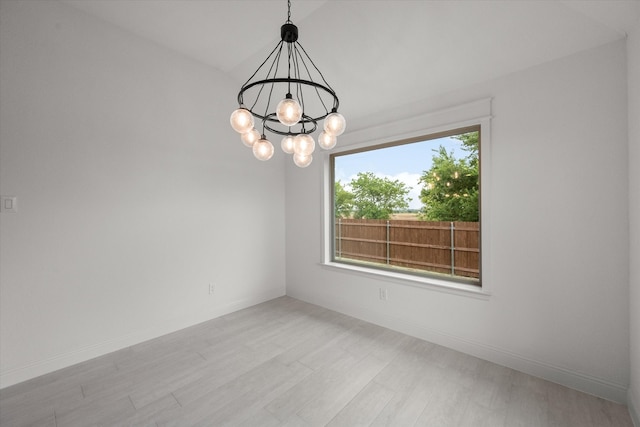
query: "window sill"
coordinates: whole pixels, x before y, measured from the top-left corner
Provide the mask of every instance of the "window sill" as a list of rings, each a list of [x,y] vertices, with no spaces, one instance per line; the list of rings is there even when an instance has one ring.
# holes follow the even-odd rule
[[[411,286],[434,291],[487,300],[492,294],[479,286],[454,282],[435,278],[415,276],[410,274],[405,274],[398,272],[372,268],[350,264],[335,262],[325,262],[320,266],[331,270],[354,274],[365,277],[394,282],[403,285]]]

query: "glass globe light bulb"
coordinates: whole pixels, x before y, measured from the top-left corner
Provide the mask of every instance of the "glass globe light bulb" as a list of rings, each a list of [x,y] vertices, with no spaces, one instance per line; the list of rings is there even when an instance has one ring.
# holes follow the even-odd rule
[[[230,119],[230,123],[233,129],[238,133],[243,134],[248,132],[252,129],[254,125],[254,121],[253,116],[246,108],[237,108],[231,115]]]
[[[269,142],[263,134],[262,137],[252,146],[254,156],[259,160],[264,161],[269,160],[273,156],[274,152],[274,148],[270,141]]]
[[[307,134],[298,134],[294,139],[294,153],[304,156],[308,156],[312,154],[315,148],[315,142],[311,136]]]
[[[324,131],[322,132],[321,132],[318,138],[318,144],[319,144],[321,148],[328,150],[336,146],[337,141],[337,137],[329,134]]]
[[[293,155],[293,160],[297,167],[304,168],[310,165],[312,161],[313,160],[312,155],[301,155],[297,153]]]
[[[241,139],[244,145],[251,148],[260,138],[261,136],[259,132],[254,128],[248,132],[241,135]]]
[[[302,109],[299,103],[295,100],[291,98],[291,94],[287,94],[285,99],[281,100],[278,104],[276,108],[276,115],[278,119],[283,125],[288,126],[293,126],[299,122],[302,116]]]
[[[325,132],[333,136],[339,136],[344,132],[346,127],[346,123],[345,119],[341,114],[336,112],[333,112],[324,119],[324,128]]]
[[[288,135],[283,138],[281,143],[281,147],[284,152],[288,154],[292,154],[294,151],[294,137],[290,135]]]

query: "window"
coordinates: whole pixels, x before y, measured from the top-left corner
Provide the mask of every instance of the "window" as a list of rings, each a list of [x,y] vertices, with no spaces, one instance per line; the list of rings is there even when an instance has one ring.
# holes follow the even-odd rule
[[[332,217],[330,252],[331,262],[396,272],[403,274],[477,286],[481,284],[480,169],[481,126],[477,124],[377,145],[353,149],[333,154],[329,158]]]

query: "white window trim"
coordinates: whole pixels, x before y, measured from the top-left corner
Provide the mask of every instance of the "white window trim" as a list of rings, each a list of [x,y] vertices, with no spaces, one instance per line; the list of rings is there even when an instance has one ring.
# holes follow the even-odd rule
[[[427,289],[474,297],[485,298],[491,295],[490,243],[491,237],[490,207],[491,171],[491,98],[485,98],[477,101],[357,131],[341,135],[339,148],[325,153],[323,161],[322,202],[323,217],[322,224],[322,265],[333,270],[386,280]],[[420,276],[383,269],[369,268],[365,266],[336,262],[332,261],[332,228],[333,210],[331,196],[332,176],[330,155],[352,150],[449,131],[480,124],[481,130],[480,164],[481,190],[481,286],[459,283],[434,277]]]

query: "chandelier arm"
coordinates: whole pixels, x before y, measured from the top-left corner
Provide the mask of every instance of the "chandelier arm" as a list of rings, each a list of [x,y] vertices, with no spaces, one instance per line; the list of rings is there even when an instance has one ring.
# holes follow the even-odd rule
[[[268,62],[268,61],[274,53],[280,46],[280,51],[282,45],[284,41],[280,41],[269,54],[266,58],[262,63],[243,85],[244,86],[250,82],[257,74],[264,65],[264,64]],[[241,104],[240,99],[239,102]]]
[[[280,54],[281,56],[283,42],[279,42],[274,49],[260,66],[253,74],[247,82],[242,87],[246,86],[272,56],[276,50],[276,49],[280,48],[276,54],[275,53],[274,59],[270,66],[266,76],[268,78],[275,65],[279,62]],[[255,108],[264,88],[264,86],[260,88],[260,89],[253,103],[249,109],[251,112]],[[238,102],[241,107],[244,103],[244,100],[242,96],[242,91],[238,95]],[[274,73],[274,77],[277,73],[277,67]]]
[[[303,65],[309,77],[309,79],[313,81],[312,75],[305,61],[303,56],[299,52],[297,46],[303,47],[298,43],[296,42],[295,50],[297,54],[300,58],[299,60]],[[328,115],[329,111],[322,97],[319,92],[317,87],[314,88],[318,98],[324,109]],[[324,81],[324,79],[316,66],[316,69],[322,78]],[[312,62],[308,56],[307,54],[307,58]],[[329,85],[325,81],[325,84]],[[335,106],[335,101],[334,104]]]
[[[325,85],[331,89],[331,91],[335,93],[329,84],[324,77],[322,73],[310,57],[302,45],[298,42],[296,42],[296,45],[299,46],[302,51],[309,60],[322,79]],[[337,111],[339,105],[337,97],[334,98],[335,102],[333,108]]]
[[[251,111],[254,109],[257,104],[260,97],[264,88],[264,86],[262,86],[258,92],[258,93],[253,103],[249,109]]]
[[[273,69],[273,76],[271,79],[275,78],[277,75],[280,61],[281,57],[283,42],[280,43],[280,48],[267,74],[267,78],[269,81],[269,75]],[[269,115],[268,114],[269,107],[271,103],[271,99],[275,85],[275,81],[271,86],[265,107],[265,116]],[[254,107],[257,104],[260,94],[265,85],[263,85],[254,103]],[[275,70],[274,68],[275,65]]]
[[[299,65],[298,62],[298,53],[296,47],[295,49],[295,44],[292,44],[294,67],[295,78],[299,79],[301,78]],[[296,93],[300,103],[303,113],[305,112],[304,93],[302,89],[302,85],[298,82],[296,85]],[[312,81],[314,80],[310,79]]]

